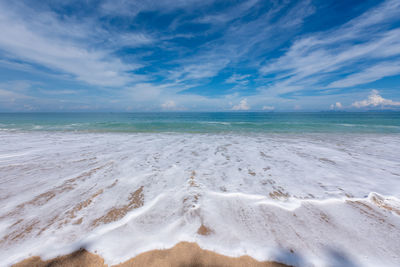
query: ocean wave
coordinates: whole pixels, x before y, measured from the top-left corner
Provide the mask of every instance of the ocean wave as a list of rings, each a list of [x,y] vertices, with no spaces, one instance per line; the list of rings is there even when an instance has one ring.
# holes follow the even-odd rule
[[[330,262],[329,249],[341,250],[353,262],[363,266],[395,266],[398,262],[400,232],[393,230],[400,227],[399,205],[400,189],[398,179],[400,172],[398,165],[400,137],[396,135],[296,135],[176,134],[110,134],[55,132],[37,132],[0,132],[0,204],[3,208],[0,212],[0,254],[5,265],[15,263],[30,254],[47,258],[71,252],[83,246],[90,251],[96,251],[110,264],[121,262],[147,250],[170,247],[181,241],[197,242],[201,247],[232,256],[249,255],[259,260],[275,260],[296,266],[324,266]],[[360,257],[368,252],[369,258]],[[198,231],[202,227],[208,231]]]

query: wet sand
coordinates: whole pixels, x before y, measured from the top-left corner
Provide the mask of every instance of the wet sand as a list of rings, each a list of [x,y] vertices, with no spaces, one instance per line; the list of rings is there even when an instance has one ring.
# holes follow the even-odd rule
[[[195,243],[181,242],[170,249],[162,250],[154,250],[142,253],[127,261],[113,266],[116,267],[137,267],[141,266],[152,267],[172,267],[176,266],[183,267],[183,266],[192,267],[210,266],[217,267],[241,267],[245,266],[252,267],[287,267],[289,266],[275,262],[260,262],[248,256],[243,256],[235,258],[226,256],[210,251],[202,249]],[[98,255],[89,252],[83,249],[67,255],[44,261],[39,257],[32,257],[14,265],[16,267],[51,267],[55,266],[66,267],[85,266],[89,267],[106,266],[102,257]]]

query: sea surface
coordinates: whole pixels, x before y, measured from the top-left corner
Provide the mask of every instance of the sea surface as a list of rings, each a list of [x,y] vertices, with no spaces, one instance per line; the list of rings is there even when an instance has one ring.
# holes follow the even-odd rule
[[[48,131],[77,131],[100,132],[176,132],[199,133],[252,132],[289,133],[330,133],[400,133],[400,112],[372,112],[354,113],[342,112],[286,113],[238,112],[192,113],[188,112],[166,112],[162,113],[0,113],[0,130]]]
[[[400,266],[400,113],[390,112],[347,113],[343,112],[307,113],[241,113],[36,113],[0,114],[0,266],[9,266],[30,256],[37,255],[47,259],[72,252],[83,247],[102,256],[107,264],[118,264],[146,251],[171,247],[181,241],[195,242],[203,248],[231,256],[249,255],[258,260],[276,261],[299,267],[364,266]]]

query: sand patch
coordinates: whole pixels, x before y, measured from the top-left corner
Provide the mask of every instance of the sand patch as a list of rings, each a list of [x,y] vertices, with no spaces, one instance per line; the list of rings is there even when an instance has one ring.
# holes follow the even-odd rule
[[[289,193],[285,192],[284,188],[283,188],[279,186],[273,186],[274,191],[270,192],[269,195],[272,199],[281,200],[285,200],[289,198],[290,197]]]
[[[375,204],[379,207],[386,210],[393,212],[398,215],[400,216],[400,203],[397,202],[389,199],[386,199],[380,195],[371,193],[370,197],[368,198],[372,201],[371,202]]]
[[[105,215],[96,219],[92,222],[92,226],[97,226],[100,224],[105,223],[109,223],[115,221],[116,221],[122,218],[129,212],[134,209],[141,207],[144,203],[143,186],[141,186],[141,187],[131,194],[129,198],[128,199],[129,203],[125,205],[117,208],[113,208],[108,211]]]
[[[248,174],[252,175],[250,176],[255,176],[256,174],[254,171],[249,169],[248,172]]]
[[[20,204],[16,206],[14,210],[0,217],[1,220],[5,218],[14,216],[18,214],[21,214],[23,210],[29,206],[42,206],[46,204],[51,200],[59,195],[73,190],[76,186],[76,181],[81,180],[83,181],[89,178],[100,170],[104,168],[112,166],[112,163],[107,163],[103,165],[84,172],[76,177],[71,179],[66,180],[64,183],[48,191],[36,196],[31,200]]]
[[[195,180],[196,172],[193,170],[189,179],[189,185],[192,187],[198,187],[198,186]]]
[[[212,232],[213,234],[213,230],[209,228],[202,224],[199,228],[197,232],[200,235],[207,236],[211,234]]]
[[[367,202],[356,200],[357,201],[350,200],[346,200],[346,203],[351,205],[352,207],[357,209],[360,213],[370,218],[375,220],[380,223],[384,223],[392,227],[394,227],[395,226],[385,221],[386,216],[377,209],[375,209],[372,207],[368,205],[372,204]]]
[[[68,213],[68,217],[72,219],[76,217],[76,213],[90,205],[94,199],[100,195],[104,192],[103,189],[101,189],[99,190],[89,198],[81,202],[74,206],[74,208],[70,211]]]
[[[181,242],[170,249],[162,250],[154,250],[143,253],[125,262],[112,266],[115,267],[175,267],[209,267],[213,266],[224,267],[289,267],[286,265],[275,262],[260,262],[248,256],[243,256],[235,258],[226,256],[210,251],[202,249],[195,243]],[[48,267],[52,266],[65,267],[71,267],[86,266],[90,267],[99,266],[106,266],[103,259],[99,256],[88,252],[83,249],[68,255],[62,256],[46,261],[41,260],[39,257],[32,257],[14,265],[14,267]]]
[[[38,220],[34,220],[19,228],[21,229],[16,230],[9,234],[4,237],[0,242],[1,243],[8,241],[8,240],[15,241],[19,240],[30,234],[36,225],[40,223],[39,222]]]
[[[100,256],[90,253],[83,249],[82,249],[72,253],[64,256],[60,256],[56,258],[44,261],[39,257],[32,257],[14,265],[14,267],[76,267],[80,266],[91,267],[100,267],[105,266],[104,261]]]
[[[107,187],[107,189],[113,188],[118,182],[118,179],[116,179],[112,184]]]

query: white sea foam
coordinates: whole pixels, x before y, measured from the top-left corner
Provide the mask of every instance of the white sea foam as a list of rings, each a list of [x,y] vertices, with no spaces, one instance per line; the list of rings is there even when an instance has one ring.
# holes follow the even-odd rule
[[[276,134],[145,134],[14,132],[0,132],[0,256],[6,266],[32,255],[48,258],[71,252],[80,247],[99,253],[110,264],[118,263],[150,249],[170,247],[180,241],[192,241],[207,249],[234,256],[247,254],[259,260],[276,260],[299,266],[398,266],[400,259],[400,179],[400,135]],[[202,224],[211,230],[206,237],[196,233]],[[104,217],[112,208],[120,213],[116,218]]]

